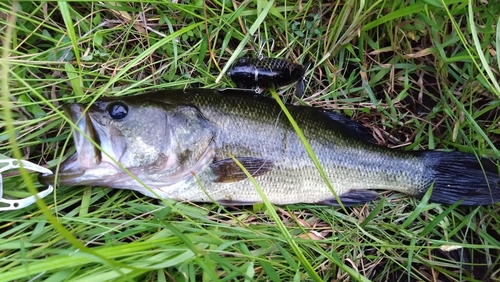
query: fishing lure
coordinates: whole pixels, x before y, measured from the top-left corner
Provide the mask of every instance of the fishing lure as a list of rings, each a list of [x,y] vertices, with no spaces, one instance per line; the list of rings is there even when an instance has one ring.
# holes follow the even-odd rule
[[[302,65],[294,63],[284,59],[274,58],[254,58],[246,57],[238,60],[229,71],[228,76],[239,88],[255,89],[257,93],[261,88],[280,87],[297,82],[296,91],[296,97],[302,97],[305,89],[305,80],[304,75],[307,69]]]
[[[43,198],[50,194],[53,190],[53,186],[49,185],[47,189],[38,193],[36,196],[34,195],[21,199],[9,199],[3,198],[3,183],[2,172],[13,169],[18,169],[24,167],[25,169],[35,171],[35,172],[46,173],[50,175],[54,173],[52,171],[44,167],[35,164],[25,160],[19,160],[8,158],[6,159],[0,159],[0,211],[4,211],[21,209],[33,204],[37,201],[37,197],[39,198]]]

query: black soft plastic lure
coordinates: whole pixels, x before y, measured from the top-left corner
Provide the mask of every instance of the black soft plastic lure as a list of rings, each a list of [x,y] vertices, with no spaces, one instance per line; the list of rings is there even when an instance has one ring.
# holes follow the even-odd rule
[[[274,87],[276,88],[297,82],[296,91],[296,97],[302,97],[305,87],[304,75],[306,70],[302,65],[291,62],[287,60],[276,58],[250,58],[248,57],[239,59],[232,67],[228,74],[229,78],[240,88],[253,89],[257,89]]]

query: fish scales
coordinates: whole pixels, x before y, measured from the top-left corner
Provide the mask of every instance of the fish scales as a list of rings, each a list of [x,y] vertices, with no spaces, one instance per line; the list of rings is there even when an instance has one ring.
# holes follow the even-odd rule
[[[257,179],[270,201],[279,204],[298,202],[305,200],[309,202],[331,199],[332,195],[287,118],[281,111],[279,105],[266,99],[216,99],[222,97],[211,95],[198,95],[191,101],[187,101],[198,107],[207,119],[213,121],[218,129],[216,140],[216,157],[220,159],[228,158],[230,153],[235,156],[251,156],[271,160],[277,165],[274,170]],[[315,116],[314,109],[289,107],[289,110],[302,130],[336,191],[339,195],[353,189],[361,189],[365,188],[407,191],[411,188],[418,187],[417,183],[423,184],[415,194],[421,193],[427,183],[421,181],[424,168],[411,154],[379,147],[372,147],[361,141],[345,137],[338,131],[332,130],[332,121],[319,115],[317,120],[311,118]],[[225,198],[240,201],[257,202],[260,197],[251,183],[247,180],[246,183],[233,183],[221,184],[208,182],[203,184],[207,191],[221,191],[215,199],[220,200]],[[207,197],[198,193],[187,198],[197,201],[207,201]],[[246,193],[239,200],[235,193]],[[250,134],[261,132],[266,134]],[[250,136],[241,132],[248,132]],[[367,146],[373,150],[366,150]]]

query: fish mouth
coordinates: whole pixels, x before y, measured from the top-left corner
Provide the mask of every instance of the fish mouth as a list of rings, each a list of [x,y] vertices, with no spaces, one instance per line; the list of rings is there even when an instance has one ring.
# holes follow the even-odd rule
[[[85,107],[80,104],[67,104],[62,106],[66,115],[76,126],[72,131],[73,139],[75,144],[76,152],[71,156],[60,164],[59,168],[56,168],[52,170],[54,174],[39,174],[39,180],[40,182],[47,185],[54,185],[56,174],[60,184],[65,185],[75,184],[73,182],[81,178],[88,169],[94,168],[100,164],[102,159],[101,151],[94,144],[94,143],[100,146],[99,136],[93,125],[91,118],[85,111]]]

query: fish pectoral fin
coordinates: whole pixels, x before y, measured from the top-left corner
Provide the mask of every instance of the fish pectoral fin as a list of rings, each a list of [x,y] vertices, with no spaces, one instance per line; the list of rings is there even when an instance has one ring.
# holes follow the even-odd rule
[[[247,179],[247,177],[245,173],[232,158],[229,158],[213,162],[210,166],[212,170],[216,177],[214,182],[235,182]],[[274,162],[264,159],[249,157],[237,157],[236,159],[240,162],[253,177],[257,177],[266,174],[274,168]]]
[[[364,204],[375,200],[380,196],[377,192],[369,190],[351,190],[338,196],[344,206],[351,206]],[[332,206],[340,206],[337,200],[332,194],[332,199],[322,200],[324,201],[317,202],[317,204]]]

